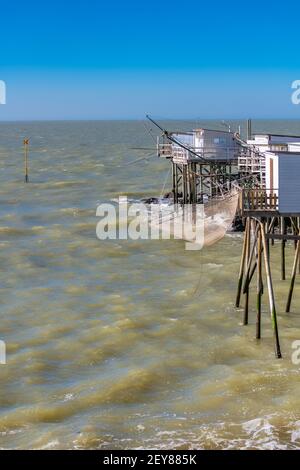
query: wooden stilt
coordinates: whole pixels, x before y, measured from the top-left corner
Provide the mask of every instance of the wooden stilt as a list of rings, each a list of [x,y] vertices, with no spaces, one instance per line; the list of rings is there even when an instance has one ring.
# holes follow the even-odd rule
[[[176,173],[175,166],[176,166],[173,161],[172,164],[172,187],[173,199],[174,205],[176,202]]]
[[[174,199],[174,203],[177,204],[178,202],[178,168],[176,163],[175,165],[175,169],[174,167],[175,173],[175,188]]]
[[[187,200],[186,181],[186,166],[184,165],[182,165],[182,188],[183,200],[183,204],[186,204]]]
[[[256,248],[257,238],[258,226],[257,226],[254,232],[253,241],[247,265],[247,269],[245,275],[245,280],[243,288],[243,293],[246,293],[247,289],[250,285],[253,276],[255,271],[257,262],[256,261],[252,267],[252,262],[254,255],[255,250]]]
[[[263,291],[262,278],[262,265],[261,261],[262,255],[262,244],[261,231],[259,230],[257,238],[257,307],[256,328],[256,339],[260,339],[261,337],[261,300]]]
[[[245,262],[246,254],[247,241],[248,233],[248,228],[249,220],[247,217],[245,227],[243,244],[241,260],[240,265],[238,281],[238,285],[236,299],[235,305],[238,309],[240,305],[240,301],[242,286],[243,278]]]
[[[274,233],[275,221],[275,217],[272,217],[269,228],[269,233]],[[271,239],[271,245],[274,246],[274,239]]]
[[[194,170],[193,179],[194,195],[194,199],[193,201],[196,205],[197,201],[197,166],[195,162],[193,165],[193,172]]]
[[[264,250],[264,260],[267,280],[269,300],[271,317],[273,326],[275,343],[275,354],[277,358],[282,358],[280,347],[278,330],[276,308],[272,280],[270,264],[270,256],[267,247],[265,232],[265,224],[263,221],[261,224],[261,232],[262,242]]]
[[[190,203],[191,190],[190,179],[190,167],[188,163],[186,166],[186,203]]]
[[[247,283],[247,287],[244,292],[245,296],[244,313],[243,320],[243,324],[246,325],[248,324],[249,308],[249,283]],[[251,219],[249,219],[248,228],[248,232],[246,250],[246,254],[245,258],[246,266],[248,266],[250,258],[250,253],[251,233]]]
[[[288,298],[286,306],[286,312],[290,312],[290,309],[293,292],[295,281],[298,263],[299,256],[300,252],[300,241],[298,241],[297,244],[296,252],[295,253],[292,271],[291,281],[289,291]]]

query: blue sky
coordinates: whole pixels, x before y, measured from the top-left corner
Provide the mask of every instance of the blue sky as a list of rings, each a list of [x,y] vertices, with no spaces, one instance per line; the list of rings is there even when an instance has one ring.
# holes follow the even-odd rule
[[[103,2],[99,1],[71,2],[66,1],[36,2],[30,1],[13,1],[1,5],[0,52],[0,80],[5,80],[7,87],[7,104],[0,107],[0,119],[61,119],[142,118],[147,112],[157,117],[175,118],[218,117],[285,117],[300,118],[300,106],[291,105],[291,81],[300,79],[299,56],[299,1],[278,5],[273,2],[245,2],[155,1],[123,1]]]

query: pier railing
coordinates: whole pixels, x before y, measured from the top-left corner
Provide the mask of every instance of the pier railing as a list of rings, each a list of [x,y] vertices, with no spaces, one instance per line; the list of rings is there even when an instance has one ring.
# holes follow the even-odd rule
[[[201,147],[192,147],[185,144],[187,148],[184,148],[178,145],[174,144],[166,143],[158,144],[157,148],[157,152],[160,157],[172,158],[174,163],[181,164],[187,164],[191,162],[196,162],[201,159],[209,161],[220,161],[229,162],[234,160],[238,161],[240,154],[240,148],[236,146],[237,147],[218,147],[214,146],[210,147],[206,146],[205,148]]]
[[[278,211],[278,190],[274,189],[248,189],[244,188],[241,192],[240,206],[243,213],[254,212],[263,212]]]

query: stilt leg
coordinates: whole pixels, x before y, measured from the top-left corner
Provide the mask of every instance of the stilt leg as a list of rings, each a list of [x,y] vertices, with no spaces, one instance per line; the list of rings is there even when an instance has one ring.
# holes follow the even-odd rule
[[[246,253],[248,230],[249,219],[246,220],[245,228],[243,244],[242,255],[240,265],[239,275],[238,282],[238,286],[236,300],[235,306],[238,308],[240,305],[240,301],[242,286],[244,270]]]
[[[295,253],[292,271],[291,281],[290,286],[287,303],[286,306],[286,312],[290,312],[290,309],[293,292],[295,281],[298,263],[299,256],[300,250],[300,241],[298,241],[297,244],[296,252]]]
[[[265,224],[261,222],[261,232],[262,240],[264,251],[264,258],[268,289],[269,300],[271,317],[273,325],[275,344],[275,354],[277,358],[282,358],[280,347],[278,330],[277,319],[273,287],[271,273],[269,252],[267,250],[267,246],[265,232]]]
[[[261,337],[261,308],[262,286],[262,262],[261,264],[262,252],[261,233],[259,230],[258,234],[257,247],[257,307],[256,328],[256,339],[260,339]]]
[[[243,320],[243,324],[246,325],[248,324],[249,303],[249,283],[247,283],[247,286],[244,292],[245,294],[244,314]],[[249,218],[249,221],[247,229],[248,231],[246,249],[246,257],[245,255],[246,266],[248,266],[250,257],[250,253],[251,233],[251,221]]]

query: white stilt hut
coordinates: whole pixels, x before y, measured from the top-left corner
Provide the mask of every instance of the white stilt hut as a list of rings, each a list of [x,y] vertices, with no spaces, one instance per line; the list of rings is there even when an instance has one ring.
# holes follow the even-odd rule
[[[300,214],[300,151],[296,152],[266,152],[266,188],[269,194],[276,194],[278,198],[278,210],[280,214]]]

